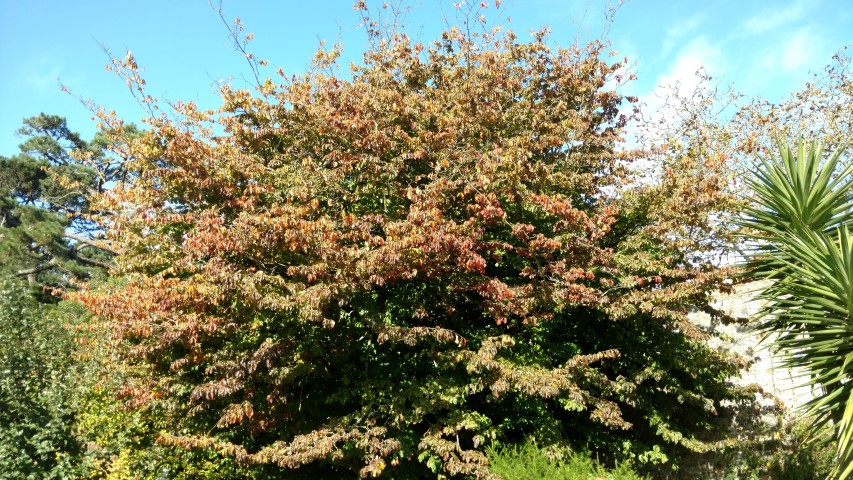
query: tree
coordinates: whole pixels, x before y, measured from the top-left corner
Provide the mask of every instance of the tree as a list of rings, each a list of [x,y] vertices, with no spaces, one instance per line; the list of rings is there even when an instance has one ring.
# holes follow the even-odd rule
[[[853,356],[851,321],[853,314],[853,243],[849,229],[853,218],[853,167],[842,160],[843,150],[836,150],[824,161],[820,145],[814,141],[809,147],[800,139],[796,152],[780,141],[778,157],[763,161],[749,184],[755,193],[755,204],[747,210],[743,225],[753,231],[753,251],[748,264],[751,278],[770,279],[774,282],[760,296],[767,301],[760,330],[771,336],[771,346],[784,360],[784,366],[805,369],[809,375],[802,383],[818,388],[823,392],[804,406],[804,413],[812,422],[811,433],[813,437],[823,428],[833,429],[837,443],[837,465],[832,478],[846,479],[853,475],[853,386],[850,382],[849,366]]]
[[[74,289],[79,282],[103,276],[111,256],[110,249],[99,238],[99,226],[88,216],[92,213],[88,197],[119,177],[122,162],[106,154],[107,135],[101,132],[89,143],[68,128],[64,118],[43,114],[25,119],[18,133],[26,137],[17,155],[0,158],[0,259],[0,360],[0,468],[3,478],[76,478],[83,474],[84,443],[74,434],[77,417],[77,391],[88,378],[81,375],[83,365],[76,356],[74,334],[69,327],[78,326],[88,318],[86,312],[60,301],[57,290]]]
[[[581,47],[551,48],[543,31],[530,43],[520,43],[512,32],[450,29],[431,45],[414,44],[405,34],[369,27],[372,47],[346,79],[333,74],[339,48],[317,53],[314,69],[305,75],[261,80],[255,92],[223,86],[221,110],[200,112],[193,103],[174,103],[178,118],[157,115],[146,120],[152,128],[127,146],[134,159],[126,165],[132,175],[99,197],[94,208],[112,213],[103,219],[107,238],[116,245],[118,283],[75,295],[111,328],[129,369],[121,399],[163,415],[159,444],[219,454],[246,468],[244,475],[296,468],[309,477],[377,476],[415,478],[432,475],[490,477],[484,447],[531,438],[541,445],[595,449],[604,459],[618,457],[651,463],[674,460],[673,453],[713,451],[734,443],[709,426],[724,401],[749,397],[726,381],[742,367],[738,359],[707,347],[703,334],[686,319],[687,305],[703,307],[728,273],[701,259],[710,216],[732,205],[712,169],[696,170],[688,162],[658,182],[631,182],[628,166],[640,153],[618,150],[629,117],[621,111],[627,100],[611,87],[621,82],[622,62],[608,63],[603,40]],[[133,56],[129,53],[113,64],[150,105]]]
[[[10,157],[0,157],[0,252],[6,260],[2,268],[4,274],[27,278],[31,286],[45,288],[67,288],[73,279],[80,280],[89,278],[95,270],[107,268],[111,249],[98,239],[100,227],[88,217],[91,213],[88,197],[122,176],[121,162],[107,155],[104,149],[108,141],[105,132],[100,132],[91,143],[83,141],[78,134],[69,129],[65,119],[58,116],[41,114],[24,120],[24,126],[17,132],[27,139],[19,146],[20,153]]]
[[[642,144],[665,146],[665,150],[653,152],[662,157],[688,157],[719,167],[718,174],[726,176],[728,191],[742,199],[751,196],[742,179],[750,177],[756,166],[755,155],[767,155],[777,149],[777,138],[797,138],[801,135],[821,139],[826,149],[832,151],[850,143],[850,133],[853,128],[853,114],[849,106],[853,100],[853,78],[850,58],[843,47],[833,57],[833,61],[798,90],[775,102],[771,102],[759,96],[751,97],[738,91],[734,85],[724,86],[702,70],[696,72],[698,84],[694,90],[684,92],[674,88],[660,91],[661,105],[656,112],[647,111],[639,129]],[[659,161],[651,164],[660,167],[663,162]]]

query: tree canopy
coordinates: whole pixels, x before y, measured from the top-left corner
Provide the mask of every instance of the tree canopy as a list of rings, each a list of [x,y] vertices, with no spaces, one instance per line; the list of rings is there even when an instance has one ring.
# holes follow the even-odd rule
[[[101,271],[109,266],[110,248],[96,239],[101,233],[97,224],[89,217],[92,213],[88,198],[119,177],[121,162],[106,153],[107,140],[103,131],[90,142],[82,140],[79,134],[69,129],[63,117],[41,114],[24,120],[24,125],[17,133],[26,139],[19,147],[20,153],[0,159],[0,255],[6,260],[0,269],[4,275],[26,278],[32,286],[45,289],[69,287],[72,281],[89,279],[94,271]],[[135,133],[135,127],[129,127],[128,133]]]
[[[709,263],[703,254],[720,246],[706,240],[719,233],[710,218],[735,205],[717,165],[687,155],[668,159],[664,176],[635,182],[631,163],[643,154],[621,146],[634,101],[619,94],[625,63],[608,56],[604,40],[567,48],[550,47],[545,31],[526,44],[509,31],[450,28],[431,45],[367,24],[372,47],[346,75],[336,75],[338,48],[318,51],[312,71],[300,76],[259,77],[255,91],[223,86],[221,109],[203,112],[192,103],[173,102],[174,117],[152,112],[148,130],[126,144],[128,174],[92,203],[118,256],[114,273],[123,280],[75,294],[111,331],[128,372],[121,389],[123,402],[160,414],[159,444],[215,453],[243,475],[296,469],[308,476],[415,477],[432,475],[490,477],[484,448],[531,438],[542,446],[588,448],[607,458],[626,458],[649,464],[675,461],[674,453],[715,451],[735,442],[710,426],[725,401],[752,398],[726,381],[743,367],[738,358],[707,346],[704,334],[686,319],[689,306],[704,309],[728,272]],[[130,53],[113,66],[151,107],[134,58]],[[103,114],[112,132],[122,134],[122,122]]]

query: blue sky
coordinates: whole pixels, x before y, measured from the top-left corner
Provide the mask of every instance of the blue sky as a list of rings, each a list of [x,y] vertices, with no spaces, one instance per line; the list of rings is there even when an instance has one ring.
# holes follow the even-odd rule
[[[231,79],[239,86],[250,73],[243,59],[233,51],[224,26],[205,0],[148,0],[144,2],[77,0],[0,0],[4,28],[0,29],[0,154],[15,154],[20,140],[14,134],[22,119],[42,112],[67,116],[71,128],[90,138],[95,129],[89,113],[76,98],[60,91],[60,81],[77,95],[117,111],[128,121],[138,121],[145,113],[135,104],[124,84],[104,67],[109,61],[100,44],[121,57],[130,48],[143,68],[151,94],[174,100],[195,101],[205,108],[218,106],[214,82]],[[625,92],[653,101],[655,88],[680,82],[689,89],[695,70],[702,66],[719,81],[745,93],[775,100],[796,89],[832,61],[831,56],[845,45],[853,44],[853,0],[711,0],[707,1],[635,0],[623,4],[609,32],[615,49],[635,61],[638,78]],[[366,42],[350,0],[285,1],[263,0],[223,0],[226,18],[240,17],[248,31],[255,34],[252,51],[290,73],[303,72],[320,39],[343,42],[348,58],[357,59]],[[504,0],[498,10],[491,0],[485,12],[492,21],[506,24],[526,40],[529,30],[549,26],[555,43],[570,44],[576,37],[593,38],[600,33],[607,0]],[[414,0],[408,32],[427,41],[457,14],[453,0]]]

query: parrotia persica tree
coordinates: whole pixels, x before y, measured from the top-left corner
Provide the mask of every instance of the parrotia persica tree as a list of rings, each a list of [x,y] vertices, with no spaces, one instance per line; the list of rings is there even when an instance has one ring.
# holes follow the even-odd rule
[[[221,109],[201,112],[193,103],[174,103],[176,115],[149,118],[150,130],[130,144],[129,177],[96,200],[116,251],[121,284],[85,291],[77,297],[109,325],[131,371],[121,394],[127,404],[166,416],[159,444],[214,452],[255,473],[297,469],[312,478],[455,476],[491,477],[483,451],[488,445],[532,439],[541,444],[595,449],[604,459],[617,457],[655,463],[680,454],[721,449],[731,440],[714,436],[709,425],[724,399],[745,398],[725,381],[740,369],[737,359],[709,348],[685,317],[689,304],[702,308],[726,273],[700,261],[712,215],[733,204],[711,164],[680,157],[655,181],[631,182],[630,164],[640,154],[618,149],[632,105],[615,90],[625,63],[609,61],[603,40],[579,47],[551,48],[542,33],[526,44],[509,32],[451,28],[431,45],[416,43],[400,32],[382,33],[368,21],[371,48],[346,76],[335,75],[338,49],[318,52],[310,74],[263,79],[265,62],[257,62],[261,81],[254,92],[223,86]],[[129,54],[114,65],[150,106],[133,55]],[[104,117],[121,134],[121,121]]]

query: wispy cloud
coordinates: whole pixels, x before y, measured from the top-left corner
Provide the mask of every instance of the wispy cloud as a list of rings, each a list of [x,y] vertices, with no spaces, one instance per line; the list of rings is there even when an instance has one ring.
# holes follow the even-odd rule
[[[673,94],[683,98],[689,98],[693,92],[700,88],[705,75],[722,75],[726,66],[721,44],[711,42],[707,36],[700,35],[681,43],[682,46],[668,66],[656,79],[653,87],[644,94],[638,96],[645,124],[642,128],[632,124],[627,133],[626,148],[631,148],[652,138],[664,131],[656,131],[655,125],[669,125],[669,119],[680,113],[664,101],[671,99]],[[655,167],[650,160],[640,160],[633,165],[638,172],[650,171]],[[686,37],[688,32],[692,32],[694,28],[684,28],[683,32],[671,32],[672,37]],[[701,17],[694,17],[696,26],[703,21]]]
[[[743,64],[738,72],[738,86],[744,91],[771,97],[776,96],[779,89],[785,90],[799,87],[808,77],[808,72],[820,69],[830,58],[833,52],[833,47],[814,27],[805,27],[793,30],[776,44],[768,44],[753,52],[739,63]]]
[[[60,83],[72,88],[83,86],[87,79],[86,73],[81,71],[73,65],[69,67],[67,60],[58,54],[43,51],[41,54],[35,55],[15,68],[13,78],[10,84],[16,91],[22,94],[42,97],[61,93]]]
[[[762,57],[748,73],[748,77],[755,83],[764,84],[784,75],[802,71],[806,67],[813,65],[816,58],[820,58],[825,46],[821,36],[808,27],[804,27],[789,35],[778,48],[769,49],[761,53]]]
[[[723,66],[723,56],[719,45],[710,43],[705,35],[693,39],[681,49],[668,69],[658,77],[655,88],[677,88],[681,93],[691,90],[697,86],[699,82],[696,74],[701,68],[711,73],[721,73]]]
[[[679,23],[671,27],[666,31],[666,35],[662,43],[661,52],[661,57],[667,57],[672,51],[685,36],[694,36],[705,20],[705,15],[702,13],[698,13],[688,18],[680,21]]]
[[[47,89],[56,87],[59,83],[62,72],[62,66],[52,66],[48,70],[39,72],[32,72],[27,76],[27,80],[32,87],[37,90],[42,91]]]
[[[712,44],[706,36],[699,36],[686,43],[677,54],[666,70],[656,79],[654,87],[645,94],[640,96],[640,101],[645,112],[650,115],[649,119],[662,118],[668,114],[662,100],[672,93],[682,96],[688,96],[699,86],[702,81],[700,74],[711,74],[716,76],[724,74],[724,57],[720,45]]]
[[[20,86],[38,93],[44,93],[50,90],[54,90],[58,89],[59,78],[63,76],[64,67],[61,61],[53,57],[46,55],[42,55],[28,62],[19,70],[17,82]]]
[[[745,21],[744,28],[751,33],[763,33],[774,29],[803,19],[807,13],[810,5],[814,6],[815,1],[803,0],[796,0],[788,5],[780,8],[771,8],[763,10]]]
[[[808,28],[803,28],[790,37],[784,46],[781,61],[781,67],[784,72],[788,73],[799,70],[810,63],[814,58],[818,56],[818,52],[822,43],[820,36],[814,33]]]

